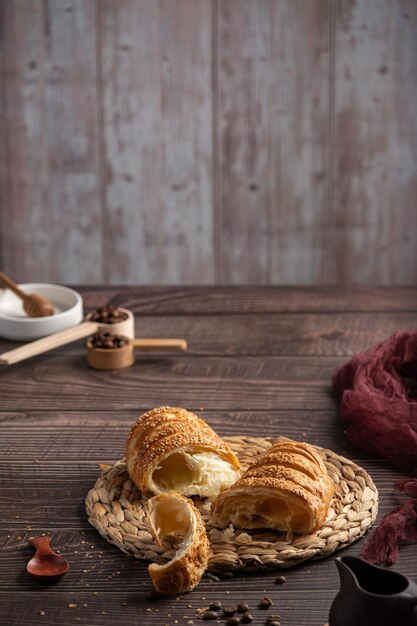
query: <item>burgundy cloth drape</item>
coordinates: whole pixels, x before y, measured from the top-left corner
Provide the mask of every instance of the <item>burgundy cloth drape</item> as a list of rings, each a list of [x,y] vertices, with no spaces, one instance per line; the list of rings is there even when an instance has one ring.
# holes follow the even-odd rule
[[[398,332],[385,341],[356,356],[336,372],[333,378],[333,387],[340,396],[340,415],[346,425],[346,435],[353,444],[386,459],[402,470],[411,474],[410,478],[396,483],[393,487],[412,496],[409,500],[384,517],[378,529],[367,539],[361,556],[374,563],[386,562],[394,563],[398,556],[398,547],[401,542],[412,543],[417,541],[417,332]]]

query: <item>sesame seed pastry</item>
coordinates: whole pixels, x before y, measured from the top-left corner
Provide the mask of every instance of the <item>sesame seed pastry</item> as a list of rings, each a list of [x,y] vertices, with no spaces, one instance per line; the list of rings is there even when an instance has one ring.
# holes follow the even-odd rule
[[[334,485],[328,474],[324,462],[314,447],[306,443],[292,441],[282,438],[267,451],[259,455],[235,484],[221,493],[213,503],[211,510],[211,523],[216,526],[226,527],[230,524],[238,528],[270,528],[280,531],[290,531],[301,534],[311,533],[321,527],[325,521],[334,491]]]
[[[201,419],[185,409],[165,406],[153,409],[139,417],[129,434],[126,449],[126,461],[130,478],[142,492],[157,494],[174,491],[187,496],[197,496],[213,499],[222,491],[234,483],[239,477],[239,461],[228,445]]]
[[[201,515],[194,505],[191,500],[174,492],[156,495],[148,501],[146,507],[147,517],[152,533],[159,546],[167,536],[179,539],[180,543],[172,559],[165,564],[161,565],[153,563],[147,568],[157,592],[164,594],[172,594],[190,591],[196,587],[208,565],[209,553],[209,542]]]

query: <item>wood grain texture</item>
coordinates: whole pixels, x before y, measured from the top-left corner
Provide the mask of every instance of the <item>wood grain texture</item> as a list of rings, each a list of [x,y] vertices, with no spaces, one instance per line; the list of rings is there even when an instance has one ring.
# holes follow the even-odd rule
[[[204,355],[243,355],[297,356],[301,355],[310,356],[320,355],[349,357],[387,338],[398,331],[417,329],[417,312],[410,314],[377,313],[315,314],[272,314],[222,315],[176,316],[175,320],[164,316],[137,316],[136,321],[136,334],[141,337],[163,337],[176,336],[185,338],[188,343],[187,354]],[[135,354],[140,355],[140,349]]]
[[[65,3],[19,0],[1,3],[2,43],[2,116],[5,140],[2,144],[0,210],[2,230],[2,268],[19,281],[101,281],[101,212],[99,200],[96,89],[96,53],[94,0],[69,0]]]
[[[0,266],[19,281],[149,284],[382,284],[415,285],[417,280],[417,215],[414,202],[417,195],[417,14],[414,0],[198,0],[70,0],[61,4],[50,0],[3,0],[0,6]]]
[[[280,287],[229,287],[129,287],[86,287],[74,286],[82,294],[86,311],[108,304],[128,308],[136,315],[149,314],[154,315],[188,315],[228,314],[245,315],[251,313],[261,314],[274,313],[314,313],[367,312],[371,313],[386,312],[406,312],[413,313],[417,311],[417,294],[415,288],[385,287],[381,288],[361,287],[350,287],[348,291],[343,287],[306,287],[302,288]]]
[[[133,366],[127,369],[104,372],[89,369],[84,356],[77,355],[37,357],[0,371],[2,391],[2,409],[6,411],[20,411],[31,410],[35,393],[37,408],[45,410],[56,410],[56,388],[60,389],[59,406],[65,410],[126,409],[145,404],[150,408],[163,404],[186,405],[190,410],[201,408],[212,409],[218,407],[220,389],[223,406],[235,410],[245,410],[250,402],[252,407],[258,410],[272,409],[277,407],[285,409],[314,408],[333,408],[334,404],[329,382],[335,369],[345,361],[344,357],[303,358],[289,357],[217,357],[169,356],[165,357],[149,356],[138,358]]]
[[[130,303],[145,331],[182,329],[195,342],[194,351],[183,356],[141,358],[135,367],[119,373],[89,371],[78,345],[72,351],[37,358],[0,372],[0,599],[3,621],[10,626],[59,623],[109,626],[117,622],[141,626],[197,623],[197,609],[216,599],[227,605],[241,601],[249,603],[255,624],[263,624],[267,615],[256,608],[261,597],[270,596],[284,626],[323,626],[339,585],[333,558],[304,564],[285,572],[287,583],[277,588],[274,573],[220,581],[205,577],[193,593],[157,601],[150,599],[151,586],[146,563],[127,557],[107,542],[87,523],[83,499],[97,478],[100,463],[110,463],[122,456],[129,428],[139,413],[162,403],[184,405],[200,414],[220,435],[242,434],[269,436],[284,435],[335,450],[366,468],[376,483],[381,498],[377,522],[404,499],[392,490],[392,482],[402,475],[387,463],[352,447],[345,438],[330,385],[331,371],[354,351],[367,347],[395,325],[415,321],[412,304],[417,292],[409,289],[353,290],[270,289],[144,288],[139,289],[81,288],[88,307],[109,302]],[[51,533],[53,546],[69,558],[70,572],[54,586],[40,585],[26,574],[25,567],[33,552],[26,543],[30,535]],[[416,546],[402,546],[395,569],[417,579]],[[363,541],[345,549],[344,554],[359,554]],[[287,356],[270,354],[282,350]]]
[[[410,197],[417,197],[417,116],[415,103],[417,95],[417,18],[415,3],[405,1],[392,3],[373,0],[362,2],[336,1],[335,39],[334,106],[335,110],[334,185],[333,235],[331,256],[333,260],[331,281],[336,283],[357,281],[370,284],[412,284],[416,282],[417,261],[416,236],[417,222],[416,211],[411,209]]]
[[[47,55],[45,90],[45,102],[48,117],[47,140],[48,156],[54,182],[48,189],[49,211],[52,227],[50,234],[55,247],[49,254],[55,270],[51,280],[58,280],[63,276],[68,276],[67,280],[97,281],[102,279],[102,246],[101,213],[98,178],[98,121],[97,112],[95,7],[94,0],[74,0],[63,3],[48,2],[45,6],[45,40]]]
[[[150,1],[123,0],[123,2],[103,1],[100,6],[103,125],[106,240],[105,276],[109,282],[158,283],[209,283],[213,281],[212,199],[211,9],[210,1],[178,0]]]
[[[43,213],[44,199],[44,188],[47,166],[43,148],[44,137],[42,68],[44,52],[42,2],[29,0],[16,3],[4,2],[0,3],[0,61],[1,65],[0,82],[1,129],[0,154],[0,260],[2,268],[18,280],[24,280],[30,274],[31,281],[36,279],[32,264],[35,258],[40,276],[51,274],[46,251],[46,224]]]
[[[279,284],[322,283],[325,270],[324,241],[326,235],[328,160],[329,19],[328,3],[320,0],[302,1],[259,2],[232,0],[217,3],[217,61],[216,128],[217,145],[216,164],[218,213],[216,227],[216,278],[219,283]]]

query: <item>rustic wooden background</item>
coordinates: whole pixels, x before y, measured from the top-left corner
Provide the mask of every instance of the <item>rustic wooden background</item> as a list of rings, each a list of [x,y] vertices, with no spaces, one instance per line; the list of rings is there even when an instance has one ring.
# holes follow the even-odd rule
[[[417,276],[417,1],[407,0],[0,0],[1,81],[0,86],[0,267],[20,281],[41,280],[78,283],[205,284],[416,284]]]

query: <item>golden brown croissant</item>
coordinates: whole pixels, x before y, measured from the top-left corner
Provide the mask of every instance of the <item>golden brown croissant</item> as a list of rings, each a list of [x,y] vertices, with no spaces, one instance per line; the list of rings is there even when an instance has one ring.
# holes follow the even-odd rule
[[[334,486],[328,474],[323,461],[317,451],[309,444],[283,439],[276,443],[267,451],[256,458],[243,475],[234,485],[219,495],[212,505],[211,514],[211,521],[215,526],[225,527],[230,524],[239,528],[271,528],[281,531],[291,530],[296,533],[307,533],[315,531],[324,523],[334,491]]]
[[[215,498],[220,491],[228,487],[236,481],[239,475],[239,461],[227,444],[201,419],[182,408],[160,407],[143,414],[132,428],[127,441],[126,458],[129,476],[141,491],[157,494],[173,490],[186,496],[198,495],[202,497]]]
[[[174,556],[168,563],[161,565],[153,563],[149,566],[148,570],[156,590],[160,593],[169,594],[190,591],[196,587],[207,567],[209,556],[209,542],[206,532],[204,523],[199,512],[190,500],[176,493],[172,492],[167,494],[161,494],[150,499],[146,505],[148,522],[154,536],[159,545],[169,535],[182,540]]]

